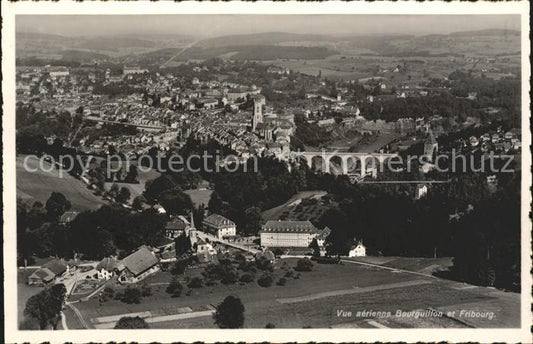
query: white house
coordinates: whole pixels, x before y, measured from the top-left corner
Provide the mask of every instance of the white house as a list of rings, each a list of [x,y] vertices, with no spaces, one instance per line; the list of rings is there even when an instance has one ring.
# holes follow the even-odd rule
[[[207,253],[211,255],[213,255],[217,254],[217,252],[210,243],[208,243],[201,239],[199,239],[196,244],[196,253],[198,254],[202,254]]]
[[[419,184],[416,188],[415,199],[419,200],[427,195],[428,191],[427,185],[423,184]]]
[[[98,279],[103,279],[108,280],[114,275],[118,262],[115,258],[111,257],[107,257],[103,259],[102,259],[96,267],[96,269],[98,273],[97,275]]]
[[[162,206],[159,204],[157,204],[152,207],[160,214],[166,214],[166,209]]]
[[[359,241],[357,245],[352,246],[352,247],[349,252],[348,256],[351,257],[359,257],[366,256],[366,248],[363,244],[362,241]]]
[[[232,221],[218,214],[213,214],[205,218],[203,222],[203,226],[205,231],[214,235],[221,239],[223,238],[232,237],[236,236],[236,224]]]

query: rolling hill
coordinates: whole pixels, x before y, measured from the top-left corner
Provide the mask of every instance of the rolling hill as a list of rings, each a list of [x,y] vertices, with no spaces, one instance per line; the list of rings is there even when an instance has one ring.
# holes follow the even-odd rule
[[[299,34],[283,32],[266,32],[264,33],[252,34],[230,35],[211,38],[200,41],[196,46],[201,47],[213,47],[236,46],[251,46],[264,45],[268,46],[277,45],[284,42],[295,41],[322,41],[326,42],[335,39],[332,37],[323,35],[309,34]]]

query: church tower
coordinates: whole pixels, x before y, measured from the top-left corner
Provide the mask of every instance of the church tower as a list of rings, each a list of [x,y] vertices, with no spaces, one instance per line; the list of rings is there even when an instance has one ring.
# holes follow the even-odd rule
[[[252,131],[255,131],[257,126],[259,123],[263,123],[263,105],[265,105],[265,97],[261,95],[258,95],[254,97],[254,105],[252,123]]]
[[[438,151],[438,143],[434,136],[432,131],[430,129],[428,137],[425,142],[424,145],[424,156],[426,156],[428,162],[433,162],[434,158],[434,155],[436,155]]]

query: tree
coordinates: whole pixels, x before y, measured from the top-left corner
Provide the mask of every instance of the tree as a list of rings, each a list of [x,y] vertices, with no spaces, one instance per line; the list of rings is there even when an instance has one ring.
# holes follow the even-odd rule
[[[264,257],[265,256],[260,256],[259,258],[255,260],[256,266],[259,269],[265,271],[273,271],[273,267],[271,261]]]
[[[45,289],[29,298],[24,309],[24,315],[38,321],[40,329],[44,330],[50,325],[55,329],[59,321],[61,312],[65,299],[66,289],[63,284],[57,284],[52,287]]]
[[[189,259],[187,258],[183,259],[178,259],[172,267],[171,272],[174,275],[180,275],[184,273],[189,264]]]
[[[309,246],[309,247],[313,249],[313,257],[319,257],[321,256],[320,247],[319,248],[318,242],[316,238],[314,238]]]
[[[239,277],[237,271],[229,266],[228,267],[224,269],[224,273],[221,279],[221,283],[226,284],[233,284],[237,282]]]
[[[240,276],[240,282],[247,283],[249,283],[253,281],[254,279],[253,275],[247,273]]]
[[[262,221],[261,210],[259,207],[251,207],[246,209],[244,213],[244,220],[245,226],[244,224],[243,232],[247,235],[257,235],[257,234],[261,228]]]
[[[168,286],[167,285],[166,292],[170,294],[171,294],[172,297],[179,297],[181,294],[183,290],[183,287],[179,281],[175,278],[173,278]]]
[[[119,192],[115,199],[117,202],[126,204],[130,198],[131,197],[131,193],[130,190],[126,187],[122,187]]]
[[[126,303],[131,304],[139,304],[141,300],[142,296],[141,290],[137,288],[131,287],[128,286],[124,291],[124,292],[123,296],[121,300]]]
[[[244,323],[244,314],[245,308],[241,301],[238,297],[232,296],[230,295],[223,300],[223,302],[218,305],[216,311],[214,315],[215,324],[220,328],[242,328]]]
[[[109,196],[114,199],[118,196],[120,189],[119,191],[119,186],[117,184],[113,183],[111,186],[110,190],[108,192]]]
[[[263,275],[259,277],[257,281],[260,286],[263,287],[269,287],[272,285],[273,281],[273,279],[271,275],[267,274],[263,274]]]
[[[121,225],[125,219],[121,215],[125,214],[121,212],[117,212],[113,209],[109,207],[102,207],[95,211],[88,211],[80,213],[70,224],[70,242],[71,248],[77,252],[82,254],[89,259],[99,259],[116,253],[116,247],[114,243],[113,231]]]
[[[147,181],[146,184],[144,194],[143,194],[149,202],[153,202],[160,197],[160,194],[166,191],[174,189],[176,185],[171,179],[168,175],[163,175],[155,179]]]
[[[189,288],[201,288],[203,285],[203,280],[199,277],[196,277],[192,278],[188,285]]]
[[[132,204],[132,208],[136,210],[142,210],[143,208],[143,204],[146,203],[146,199],[141,195],[134,197]]]
[[[208,203],[208,208],[211,213],[220,213],[222,209],[223,203],[222,199],[221,199],[219,194],[215,191],[212,194]]]
[[[302,258],[297,261],[297,264],[295,268],[296,271],[311,271],[313,267],[313,263],[308,259],[306,258]]]
[[[41,292],[41,293],[31,296],[26,303],[24,311],[24,315],[31,318],[36,319],[39,323],[39,329],[44,330],[48,327],[51,316],[49,312],[49,308],[47,296],[45,292]]]
[[[48,215],[52,220],[56,221],[67,211],[71,208],[71,204],[62,193],[57,192],[53,192],[49,198],[46,203],[46,210]]]
[[[149,328],[149,327],[145,320],[138,316],[136,317],[124,317],[120,318],[114,328],[117,329],[145,329]]]
[[[125,182],[130,183],[138,183],[138,179],[137,181],[138,175],[138,170],[136,166],[134,165],[130,165],[125,178]]]
[[[162,206],[164,207],[168,214],[178,214],[185,215],[189,209],[193,207],[192,201],[189,195],[176,188],[176,189],[166,191],[159,194],[159,200]]]

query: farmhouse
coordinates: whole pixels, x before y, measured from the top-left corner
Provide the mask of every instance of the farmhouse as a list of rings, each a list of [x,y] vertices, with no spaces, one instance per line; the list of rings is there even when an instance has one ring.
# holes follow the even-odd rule
[[[169,238],[175,238],[182,234],[186,232],[186,229],[190,227],[190,223],[187,220],[180,216],[173,219],[166,224],[165,229],[166,236]]]
[[[49,283],[53,281],[58,277],[62,275],[68,270],[68,266],[66,265],[64,261],[57,259],[53,259],[44,265],[29,276],[27,281],[29,285],[44,285]]]
[[[203,222],[204,231],[208,232],[220,238],[224,238],[236,236],[236,224],[232,221],[218,214],[213,214],[205,218]]]
[[[308,247],[314,238],[319,236],[324,232],[319,230],[309,221],[281,221],[269,221],[261,227],[260,236],[261,246],[266,247]]]
[[[143,246],[136,251],[123,259],[121,263],[118,264],[117,269],[120,275],[119,282],[124,283],[135,283],[143,279],[154,272],[159,271],[159,265],[158,267],[159,260],[152,251],[151,251],[145,246]]]

